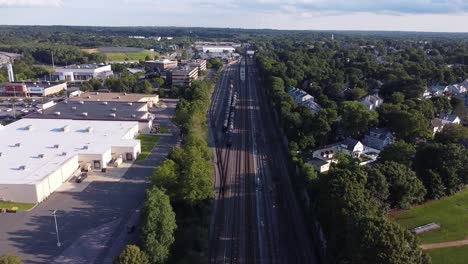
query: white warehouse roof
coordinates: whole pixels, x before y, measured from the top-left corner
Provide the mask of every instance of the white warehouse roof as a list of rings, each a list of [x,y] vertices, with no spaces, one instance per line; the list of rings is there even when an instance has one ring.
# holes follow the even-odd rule
[[[138,130],[138,123],[125,121],[107,122],[103,126],[103,122],[96,121],[43,119],[22,119],[0,129],[0,184],[37,184],[54,172],[60,169],[63,164],[80,154],[100,154],[107,151],[113,147],[139,147],[139,140],[133,139]],[[3,192],[0,188],[0,197]]]

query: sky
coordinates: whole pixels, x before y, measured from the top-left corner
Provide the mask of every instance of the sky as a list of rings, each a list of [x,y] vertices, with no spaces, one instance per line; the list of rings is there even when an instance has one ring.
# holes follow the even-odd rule
[[[305,30],[382,30],[405,31],[456,32],[468,32],[468,0],[203,0],[197,1],[181,0],[29,0],[0,0],[0,24],[17,25],[74,25],[97,26],[160,26],[262,28]]]

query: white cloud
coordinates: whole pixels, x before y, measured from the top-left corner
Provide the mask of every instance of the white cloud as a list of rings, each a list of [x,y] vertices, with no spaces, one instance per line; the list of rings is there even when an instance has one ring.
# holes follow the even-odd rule
[[[0,7],[28,7],[47,6],[59,6],[62,4],[62,0],[0,0]]]

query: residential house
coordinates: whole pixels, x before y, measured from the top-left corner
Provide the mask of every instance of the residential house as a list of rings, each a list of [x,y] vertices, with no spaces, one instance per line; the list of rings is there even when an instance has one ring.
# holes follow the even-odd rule
[[[343,141],[335,144],[329,145],[319,149],[315,150],[312,155],[312,159],[308,162],[312,165],[320,172],[324,172],[329,170],[331,163],[337,163],[335,156],[336,153],[340,152],[345,154],[354,158],[359,158],[363,154],[365,146],[359,141],[351,138],[348,138]],[[323,163],[326,162],[327,164]]]
[[[313,96],[302,90],[295,88],[291,88],[288,92],[289,95],[293,98],[295,102],[310,109],[314,115],[316,113],[321,109],[321,106],[316,103]]]
[[[442,131],[445,125],[450,124],[459,124],[461,123],[461,119],[457,116],[456,115],[452,115],[444,114],[437,118],[435,118],[431,121],[432,129],[434,134]]]
[[[365,106],[368,110],[374,110],[378,107],[383,103],[383,99],[377,94],[373,94],[375,95],[368,95],[360,99],[359,102]]]
[[[318,158],[314,158],[307,162],[310,164],[320,173],[326,172],[330,170],[331,162],[328,162]]]
[[[373,128],[369,130],[368,134],[366,134],[363,143],[367,146],[378,150],[382,150],[387,146],[393,143],[394,142],[394,138],[393,134],[387,129],[385,128]]]
[[[430,88],[432,93],[432,96],[444,96],[448,91],[448,90],[447,86],[435,85]]]

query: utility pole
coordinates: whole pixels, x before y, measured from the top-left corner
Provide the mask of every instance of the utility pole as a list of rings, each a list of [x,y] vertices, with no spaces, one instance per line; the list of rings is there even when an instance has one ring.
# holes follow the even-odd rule
[[[60,239],[59,238],[59,234],[57,220],[56,214],[57,210],[54,210],[52,213],[52,214],[54,217],[55,225],[57,240],[57,247],[61,247]]]

